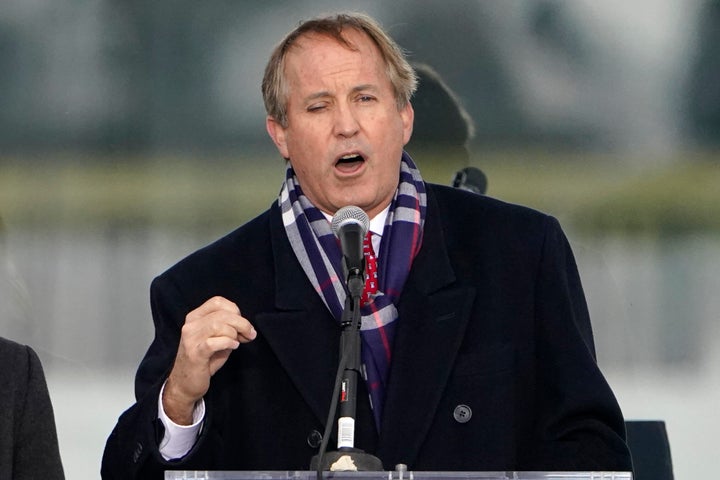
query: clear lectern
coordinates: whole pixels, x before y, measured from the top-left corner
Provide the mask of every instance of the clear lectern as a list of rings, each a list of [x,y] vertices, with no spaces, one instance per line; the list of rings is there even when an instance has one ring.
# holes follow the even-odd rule
[[[628,472],[421,472],[396,470],[395,471],[355,472],[323,472],[323,479],[344,480],[632,480],[632,474]],[[316,471],[166,471],[164,480],[316,480]]]

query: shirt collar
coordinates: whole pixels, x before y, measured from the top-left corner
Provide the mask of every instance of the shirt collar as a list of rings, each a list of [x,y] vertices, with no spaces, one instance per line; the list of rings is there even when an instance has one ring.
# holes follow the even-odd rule
[[[387,216],[390,208],[390,203],[385,208],[374,217],[370,219],[370,223],[369,230],[374,234],[372,235],[382,236],[383,231]],[[332,220],[333,216],[328,214],[324,212],[321,212],[330,223]]]
[[[389,211],[390,205],[388,204],[385,208],[374,217],[370,221],[370,225],[369,230],[375,235],[382,236],[387,216]]]

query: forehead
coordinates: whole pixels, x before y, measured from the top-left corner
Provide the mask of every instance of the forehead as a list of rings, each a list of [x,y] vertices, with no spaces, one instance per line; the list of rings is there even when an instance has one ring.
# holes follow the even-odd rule
[[[327,75],[340,74],[347,72],[361,72],[377,74],[384,71],[380,51],[373,41],[368,35],[353,28],[349,28],[342,31],[342,37],[348,43],[343,43],[333,36],[314,32],[307,33],[298,38],[291,48],[287,52],[285,62],[285,72],[291,80],[293,76],[299,75],[304,82],[310,80],[320,80]]]

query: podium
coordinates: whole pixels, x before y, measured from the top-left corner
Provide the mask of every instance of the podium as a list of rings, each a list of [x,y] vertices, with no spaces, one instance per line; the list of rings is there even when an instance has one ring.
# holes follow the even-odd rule
[[[632,472],[451,472],[407,471],[398,470],[394,471],[356,472],[337,472],[323,471],[323,479],[346,480],[632,480]],[[165,480],[317,480],[316,471],[165,471]]]

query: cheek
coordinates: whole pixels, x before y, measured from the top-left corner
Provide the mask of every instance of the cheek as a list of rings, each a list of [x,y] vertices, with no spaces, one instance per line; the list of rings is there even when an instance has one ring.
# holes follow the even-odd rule
[[[291,153],[295,153],[296,156],[300,156],[304,158],[317,158],[318,154],[322,148],[321,146],[327,142],[322,142],[313,129],[305,129],[301,131],[296,131],[292,138],[292,143],[290,144],[292,147]]]
[[[312,167],[305,162],[299,161],[294,161],[290,160],[296,173],[300,178],[301,184],[305,184],[314,177]]]
[[[326,178],[328,174],[322,163],[316,159],[319,157],[311,151],[306,150],[301,152],[296,151],[295,157],[290,159],[292,166],[299,178],[301,184],[307,186],[316,185]]]
[[[400,142],[400,149],[409,141],[412,130],[411,126],[409,127],[396,112],[389,113],[386,118],[382,128],[378,129],[377,134],[382,135],[388,147],[397,146]]]

